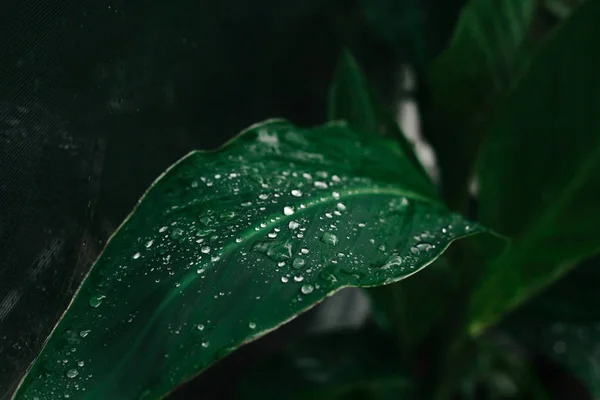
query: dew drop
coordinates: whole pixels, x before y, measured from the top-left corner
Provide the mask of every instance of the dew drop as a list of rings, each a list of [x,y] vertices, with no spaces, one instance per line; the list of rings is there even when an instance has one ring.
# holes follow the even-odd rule
[[[205,328],[206,327],[202,324],[198,324],[197,327],[197,328],[199,331],[203,331]]]
[[[237,214],[233,211],[228,211],[220,214],[220,219],[225,220],[229,220],[235,217],[236,215]]]
[[[146,248],[150,248],[153,244],[154,241],[153,240],[149,240],[146,244],[145,246]]]
[[[309,252],[310,251],[306,248],[303,248],[300,250],[302,254],[308,254]]]
[[[71,369],[67,371],[66,374],[67,377],[73,379],[71,378],[75,378],[78,374],[78,371],[75,369]]]
[[[201,252],[207,254],[210,252],[210,247],[208,246],[204,246],[201,248]]]
[[[141,255],[139,252],[137,252],[133,255],[133,259],[139,259]]]
[[[287,260],[292,258],[292,244],[291,240],[282,241],[268,241],[258,242],[253,245],[252,250],[266,255],[274,261],[278,262]]]
[[[81,330],[79,333],[80,337],[84,338],[92,331],[88,330]]]
[[[328,186],[325,182],[319,181],[315,181],[314,184],[315,187],[321,189],[327,189],[328,187]]]
[[[302,192],[299,190],[295,189],[291,191],[292,196],[296,197],[300,197],[302,196]]]
[[[337,236],[329,232],[324,232],[320,239],[322,242],[332,246],[336,246],[338,242],[338,240]]]
[[[419,251],[430,251],[434,246],[428,243],[421,243],[416,246]]]
[[[294,259],[292,263],[292,267],[296,269],[299,269],[305,266],[305,261],[303,258],[299,257],[298,257]]]
[[[402,258],[398,255],[394,255],[387,259],[386,263],[380,267],[383,269],[388,269],[391,267],[397,267],[401,266],[402,262]]]
[[[304,294],[309,294],[313,292],[314,288],[311,284],[304,284],[301,288],[301,292]]]
[[[204,229],[200,229],[197,233],[196,231],[196,236],[200,236],[201,237],[207,236],[214,232],[215,232],[215,230],[210,228],[206,228]]]
[[[89,301],[89,305],[94,308],[96,308],[100,306],[105,298],[106,298],[106,296],[101,294],[97,294],[93,296],[92,296]]]
[[[83,367],[84,365],[84,361],[78,361],[77,365],[80,367]]]
[[[210,344],[209,341],[203,341],[201,344],[202,347],[204,348],[208,348]]]
[[[299,282],[303,281],[304,278],[301,276],[295,276],[294,279],[294,281]]]
[[[419,250],[416,246],[412,246],[410,249],[410,252],[414,255],[419,255],[420,251]]]
[[[251,321],[248,325],[250,329],[255,329],[256,327],[256,323]]]
[[[181,238],[184,232],[181,228],[176,228],[171,232],[170,237],[172,239],[176,239]]]
[[[296,221],[290,221],[288,225],[288,228],[292,230],[294,230],[298,228],[299,227],[299,223]]]
[[[339,200],[340,196],[339,192],[334,191],[333,193],[332,191],[332,194],[333,198],[337,200],[338,198]]]
[[[264,200],[268,199],[269,195],[268,197],[268,194],[262,193],[264,194],[260,194],[259,197],[260,200]]]
[[[160,228],[159,231],[161,233],[163,233],[168,229],[167,226],[164,226]]]
[[[281,281],[282,283],[286,283],[290,280],[285,276],[282,276],[284,277],[281,277]]]
[[[285,206],[283,210],[283,213],[287,216],[293,215],[294,211],[293,207],[289,206]]]
[[[339,211],[344,211],[346,210],[346,206],[342,203],[338,203],[337,206],[336,206]]]

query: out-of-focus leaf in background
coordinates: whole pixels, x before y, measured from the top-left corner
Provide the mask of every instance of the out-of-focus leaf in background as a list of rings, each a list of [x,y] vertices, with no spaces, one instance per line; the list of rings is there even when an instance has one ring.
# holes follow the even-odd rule
[[[505,108],[496,121],[484,146],[478,170],[481,188],[479,198],[481,220],[494,229],[513,238],[512,246],[492,264],[472,297],[471,308],[471,331],[477,333],[515,307],[561,276],[579,262],[600,251],[600,215],[596,207],[600,202],[600,81],[597,72],[600,68],[600,55],[592,38],[600,36],[600,27],[596,18],[600,13],[600,1],[587,1],[548,39],[532,61],[527,73],[513,92]]]
[[[502,104],[522,71],[527,59],[523,49],[530,27],[536,4],[536,0],[499,0],[485,1],[473,0],[464,5],[451,41],[448,46],[433,62],[425,76],[430,98],[424,106],[425,132],[435,149],[440,169],[443,193],[450,206],[465,212],[467,208],[468,185],[473,173],[473,167],[481,141],[489,128],[495,113]]]
[[[398,361],[400,356],[396,351],[390,337],[372,329],[365,328],[359,331],[338,332],[325,335],[315,335],[291,346],[260,365],[247,376],[239,391],[241,399],[346,399],[350,398],[363,399],[385,399],[414,398],[413,381]]]

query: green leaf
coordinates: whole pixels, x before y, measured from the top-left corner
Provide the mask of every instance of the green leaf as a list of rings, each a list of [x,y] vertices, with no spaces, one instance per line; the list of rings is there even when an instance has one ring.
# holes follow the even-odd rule
[[[85,390],[85,399],[130,398],[157,399],[245,343],[266,334],[345,286],[377,286],[407,278],[436,259],[455,239],[483,231],[480,226],[468,223],[428,196],[420,175],[396,157],[395,143],[353,133],[346,124],[338,123],[308,130],[299,129],[281,120],[254,125],[218,152],[193,152],[171,167],[152,185],[131,215],[116,232],[87,277],[18,390],[16,399],[47,398],[66,395],[73,397]]]
[[[595,49],[594,39],[600,35],[600,26],[595,18],[600,12],[600,1],[589,1],[579,8],[574,14],[553,36],[532,63],[494,127],[483,151],[479,168],[480,184],[480,213],[482,221],[500,232],[514,237],[512,245],[492,266],[472,297],[471,317],[473,334],[496,321],[500,315],[521,303],[537,291],[563,274],[576,263],[600,250],[600,215],[596,207],[600,202],[600,106],[600,55]]]
[[[369,135],[375,135],[396,140],[400,145],[402,151],[397,156],[420,171],[423,176],[424,184],[430,186],[430,195],[435,196],[435,188],[430,182],[425,171],[415,155],[413,148],[404,135],[397,123],[389,107],[385,106],[373,87],[369,85],[366,77],[361,70],[356,60],[349,51],[343,50],[329,90],[328,107],[328,120],[345,120],[349,122],[352,129],[357,132]]]
[[[442,178],[443,193],[451,207],[466,211],[467,189],[481,140],[489,129],[491,120],[499,106],[503,104],[507,95],[524,68],[527,58],[523,50],[535,8],[536,0],[493,0],[487,1],[471,0],[463,9],[451,42],[444,52],[435,60],[428,71],[427,78],[431,98],[424,111],[426,118],[425,132],[435,149]]]
[[[517,338],[530,349],[539,351],[550,359],[564,366],[587,387],[594,399],[600,397],[600,354],[598,344],[600,340],[600,302],[597,295],[600,282],[599,258],[595,258],[569,272],[566,276],[511,315],[499,327]]]
[[[461,399],[506,399],[549,400],[548,391],[540,377],[536,376],[533,366],[527,358],[513,346],[509,346],[505,341],[492,338],[480,338],[472,343],[470,350],[471,355],[458,385],[458,391]]]
[[[429,63],[433,57],[442,50],[450,35],[460,8],[466,0],[361,0],[366,19],[372,30],[376,32],[392,46],[400,57],[408,55],[408,62],[420,69]]]
[[[401,348],[403,357],[411,357],[413,351],[429,333],[432,326],[441,320],[445,311],[449,308],[448,299],[453,298],[458,290],[459,278],[458,269],[451,267],[446,258],[440,257],[425,270],[413,278],[390,285],[369,289],[368,293],[372,300],[375,316],[378,323],[396,335],[397,345]],[[420,353],[416,357],[427,357],[427,355]],[[452,307],[458,306],[453,300]],[[427,290],[423,290],[426,286]]]
[[[240,391],[240,398],[275,399],[384,399],[413,398],[413,383],[406,371],[402,370],[398,364],[398,355],[389,337],[368,329],[359,331],[341,332],[308,338],[287,348],[279,354],[258,366],[247,377]]]

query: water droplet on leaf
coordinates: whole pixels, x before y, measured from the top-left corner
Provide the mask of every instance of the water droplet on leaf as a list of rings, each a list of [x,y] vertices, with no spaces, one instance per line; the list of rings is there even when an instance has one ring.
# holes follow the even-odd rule
[[[294,259],[292,263],[292,267],[296,269],[300,269],[305,265],[305,261],[303,258],[299,257],[298,257]]]
[[[338,240],[337,236],[329,232],[324,232],[320,239],[322,242],[332,246],[336,246],[338,242]]]
[[[67,371],[66,374],[67,377],[73,379],[71,378],[75,378],[78,374],[78,371],[75,369],[71,369]]]
[[[283,211],[286,216],[289,216],[293,214],[294,212],[294,211],[293,207],[289,206],[285,206]]]
[[[309,294],[313,292],[314,288],[311,284],[304,284],[301,288],[301,292],[304,294]]]
[[[89,305],[94,308],[96,308],[100,306],[105,298],[106,298],[106,296],[101,294],[97,294],[93,296],[92,296],[89,301]]]

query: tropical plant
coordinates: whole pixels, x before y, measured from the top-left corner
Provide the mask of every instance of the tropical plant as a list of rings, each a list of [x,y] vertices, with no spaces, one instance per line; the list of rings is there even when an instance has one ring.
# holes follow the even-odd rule
[[[600,324],[593,287],[600,281],[594,256],[600,251],[600,59],[595,40],[600,37],[600,1],[590,0],[572,10],[570,2],[544,2],[557,16],[557,26],[541,34],[535,24],[539,2],[532,0],[471,1],[463,7],[449,45],[435,58],[414,49],[424,133],[434,147],[439,164],[440,185],[433,183],[391,113],[348,50],[342,54],[330,88],[328,111],[330,122],[315,128],[301,128],[281,119],[255,123],[217,151],[193,151],[162,173],[111,238],[15,392],[13,399],[159,399],[246,343],[268,334],[343,288],[360,286],[371,300],[373,322],[358,329],[307,336],[256,366],[238,387],[239,398],[338,398],[465,399],[554,398],[552,386],[542,379],[528,352],[544,355],[572,373],[594,397],[600,396],[597,353]]]

